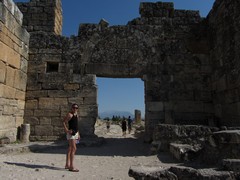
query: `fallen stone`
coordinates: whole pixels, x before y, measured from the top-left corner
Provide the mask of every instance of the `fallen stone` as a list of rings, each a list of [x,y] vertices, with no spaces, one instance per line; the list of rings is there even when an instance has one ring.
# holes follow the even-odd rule
[[[168,180],[177,180],[178,178],[173,173],[169,172],[167,168],[164,168],[160,166],[154,166],[138,165],[134,165],[136,166],[131,166],[128,173],[130,177],[132,177],[137,180],[141,179],[142,180],[163,180],[161,179]]]
[[[202,149],[200,145],[197,145],[199,144],[193,146],[188,144],[184,144],[170,143],[170,151],[177,160],[182,161],[192,161],[194,159],[198,157],[198,152]]]

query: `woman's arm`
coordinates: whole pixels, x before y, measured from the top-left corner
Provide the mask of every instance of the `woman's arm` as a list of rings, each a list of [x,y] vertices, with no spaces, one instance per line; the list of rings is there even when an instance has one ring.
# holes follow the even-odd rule
[[[70,113],[68,113],[64,119],[63,122],[64,129],[65,133],[67,133],[71,134],[72,132],[72,131],[68,129],[67,124],[68,122],[72,117]]]

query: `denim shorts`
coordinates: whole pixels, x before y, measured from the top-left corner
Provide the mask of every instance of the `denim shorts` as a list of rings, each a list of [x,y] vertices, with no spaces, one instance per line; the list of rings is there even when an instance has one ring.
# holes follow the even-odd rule
[[[66,136],[67,140],[74,139],[78,139],[79,136],[78,131],[75,135],[67,134]]]

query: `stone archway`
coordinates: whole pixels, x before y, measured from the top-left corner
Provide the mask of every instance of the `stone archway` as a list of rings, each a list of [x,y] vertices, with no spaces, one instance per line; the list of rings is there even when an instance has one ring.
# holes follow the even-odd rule
[[[213,116],[211,91],[209,82],[210,74],[209,51],[206,37],[201,35],[206,30],[202,19],[197,11],[189,11],[175,10],[172,3],[142,3],[140,7],[141,17],[134,19],[124,26],[110,26],[103,20],[98,24],[80,24],[79,34],[70,38],[59,36],[59,32],[54,30],[31,32],[28,80],[25,114],[25,122],[32,124],[31,138],[39,140],[50,140],[59,138],[62,134],[61,120],[72,102],[76,102],[80,105],[81,113],[81,134],[88,136],[94,135],[94,125],[98,114],[97,101],[97,87],[95,81],[96,76],[107,77],[141,78],[145,84],[145,109],[146,133],[151,136],[155,127],[158,123],[197,124],[204,124],[209,117]],[[58,67],[56,71],[49,71],[48,67]],[[56,8],[59,9],[59,4],[56,0]],[[27,26],[31,27],[31,18]],[[30,9],[34,4],[29,4]]]

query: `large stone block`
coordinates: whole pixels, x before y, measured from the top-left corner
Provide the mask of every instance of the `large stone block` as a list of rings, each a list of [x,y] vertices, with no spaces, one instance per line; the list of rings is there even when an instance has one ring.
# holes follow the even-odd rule
[[[5,105],[3,111],[3,115],[8,115],[6,116],[13,115],[17,114],[18,110],[19,109],[15,106],[13,106]]]
[[[42,89],[47,90],[62,90],[63,88],[63,83],[61,82],[43,82],[42,85]]]
[[[146,105],[147,110],[150,111],[163,111],[164,109],[164,107],[163,102],[147,102]]]
[[[165,115],[164,111],[159,111],[149,112],[146,110],[148,113],[147,117],[148,117],[149,120],[150,118],[150,123],[155,121],[156,120],[160,122],[161,122],[161,120],[165,119]]]
[[[79,91],[74,91],[70,90],[66,91],[62,90],[49,90],[48,93],[48,97],[53,98],[72,98],[72,97],[76,98],[76,101],[78,101],[78,96],[82,93]],[[39,91],[38,95],[40,93]],[[46,96],[41,96],[44,97]]]
[[[6,23],[4,23],[6,27],[10,32],[14,33],[15,27],[18,27],[16,26],[20,24],[16,21],[16,20],[13,15],[6,7],[6,5],[4,9],[3,7],[3,15],[5,22]]]
[[[63,133],[65,136],[64,132],[64,128],[62,126],[60,127],[55,127],[57,126],[53,127],[53,133],[54,135],[59,137],[63,137]]]
[[[54,126],[62,126],[63,128],[63,121],[64,117],[59,117],[61,118],[57,117],[53,117],[52,119],[51,117],[51,124]],[[68,113],[64,113],[65,115]]]
[[[12,99],[16,98],[15,97],[16,89],[13,88],[5,85],[4,84],[0,84],[0,97]]]
[[[64,84],[64,90],[79,90],[80,86],[79,84]]]
[[[84,98],[83,99],[82,104],[89,105],[96,105],[97,103],[97,97],[86,97]],[[80,102],[80,104],[81,104],[81,103]]]
[[[8,47],[0,41],[0,47],[1,51],[0,56],[0,60],[2,60],[2,61],[7,63],[12,66],[18,69],[20,68],[20,54],[19,54],[15,51],[12,49]]]
[[[97,86],[93,85],[88,86],[86,85],[84,86],[82,86],[81,91],[79,95],[82,97],[97,97]]]
[[[19,127],[21,127],[21,124],[25,123],[24,122],[24,121],[23,117],[16,117],[16,128]]]
[[[15,128],[9,127],[8,128],[1,130],[0,128],[0,137],[6,137],[10,139],[10,142],[15,142],[16,141],[17,133],[17,128],[13,127]]]
[[[44,117],[40,118],[40,125],[51,125],[51,118],[49,117]]]
[[[3,11],[4,6],[3,8],[3,4],[4,3],[0,2],[0,22],[3,22],[4,24],[5,19],[4,21],[3,13],[4,9]]]
[[[46,71],[46,64],[41,62],[42,61],[29,61],[28,64],[29,68],[30,66],[28,73],[37,73],[35,72],[41,73],[45,73]]]
[[[2,106],[2,109],[0,110],[3,110],[3,105],[8,104],[9,104],[10,100],[2,97],[0,95],[0,106]]]
[[[27,79],[27,74],[19,70],[18,69],[15,73],[14,82],[14,87],[17,89],[24,91],[26,91]]]
[[[0,121],[0,130],[4,129],[15,128],[16,124],[15,119],[16,118],[11,115],[7,115],[9,116],[1,116]]]
[[[26,103],[26,107],[25,105],[26,109],[30,109],[28,110],[33,109],[38,109],[38,100],[34,99],[32,100],[27,100]]]
[[[39,109],[54,109],[52,110],[60,109],[61,106],[66,106],[68,105],[68,101],[67,98],[39,98]]]
[[[28,69],[28,60],[22,57],[21,56],[20,70],[25,73],[27,73]]]
[[[177,112],[203,112],[204,107],[204,103],[203,102],[193,101],[180,101],[182,102],[178,102],[174,103],[173,108],[174,111]]]
[[[46,109],[44,110],[34,110],[34,116],[39,117],[55,117],[53,116],[57,117],[55,116],[59,117],[60,115],[60,111],[58,110],[52,110]]]
[[[25,106],[25,100],[17,100],[17,105],[18,109],[23,110],[24,110]]]
[[[28,113],[29,116],[25,116],[24,119],[24,123],[29,124],[31,124],[31,126],[35,127],[35,126],[40,124],[40,122],[39,118],[37,118],[31,115],[31,113]]]
[[[34,116],[34,110],[31,110],[25,109],[24,114],[25,119],[26,118],[29,117]]]
[[[1,28],[0,33],[1,41],[5,44],[12,49],[13,49],[17,52],[20,52],[20,50],[19,50],[22,45],[22,41],[17,37],[15,36],[17,35],[12,34],[14,33],[10,31],[3,25],[5,24],[0,23]]]
[[[5,83],[6,72],[6,68],[7,68],[5,63],[2,62],[4,61],[0,61],[0,75],[1,73],[0,79],[0,83]]]
[[[38,136],[49,136],[53,135],[53,127],[49,125],[36,125],[35,128],[35,135]]]
[[[208,125],[208,119],[211,119],[213,114],[201,113],[194,112],[192,113],[189,112],[185,113],[187,112],[183,112],[181,113],[178,112],[174,113],[174,116],[175,124],[179,124],[184,125],[184,124],[189,125]]]
[[[97,105],[80,105],[79,108],[79,112],[81,116],[82,116],[97,117],[98,115],[98,109]]]
[[[15,98],[19,100],[25,100],[25,95],[26,93],[27,92],[16,89]]]
[[[16,69],[9,66],[6,67],[7,70],[6,75],[6,79],[5,83],[7,86],[14,87],[14,82],[15,84],[14,80]]]
[[[128,65],[108,64],[96,64],[98,63],[92,64],[88,63],[85,67],[85,69],[86,73],[90,74],[94,74],[95,73],[99,75],[100,76],[106,77],[109,76],[117,77],[124,76],[128,77],[129,76]]]
[[[84,98],[80,96],[81,97],[77,96],[76,97],[68,98],[69,104],[77,103],[79,105],[83,105],[84,99]]]
[[[29,98],[29,100],[41,97],[46,97],[50,96],[51,98],[50,93],[48,95],[48,90],[36,90],[34,91],[28,91],[26,95],[26,99],[28,100]],[[55,91],[54,93],[53,91],[53,94],[58,92],[59,91]]]
[[[14,17],[19,23],[20,24],[22,24],[23,16],[23,15],[19,9],[16,5],[12,0],[0,0],[0,1],[7,9]]]

